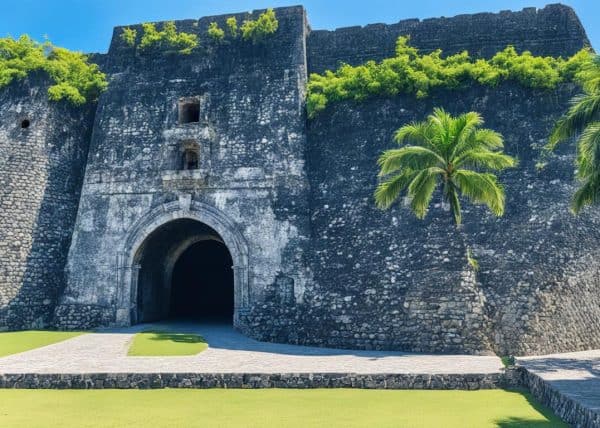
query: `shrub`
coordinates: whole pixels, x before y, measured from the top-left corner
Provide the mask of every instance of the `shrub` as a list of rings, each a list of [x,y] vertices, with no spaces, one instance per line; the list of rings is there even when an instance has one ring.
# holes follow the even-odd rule
[[[483,85],[494,86],[502,81],[513,80],[527,87],[545,89],[551,89],[563,81],[575,81],[583,84],[589,79],[587,71],[592,60],[592,55],[590,49],[584,49],[568,59],[535,56],[527,51],[519,54],[514,47],[509,46],[488,60],[482,59],[473,60],[466,51],[458,54],[443,57],[440,49],[427,54],[420,54],[418,50],[409,45],[409,37],[400,37],[397,42],[395,56],[379,62],[371,61],[355,66],[343,64],[335,71],[326,71],[322,74],[311,74],[308,84],[307,99],[307,111],[310,118],[326,108],[329,103],[344,100],[360,101],[377,96],[393,96],[399,93],[413,94],[418,98],[427,97],[434,88],[445,88],[454,89],[463,87],[472,81]]]
[[[25,78],[32,72],[45,72],[51,79],[54,84],[49,87],[48,91],[49,99],[56,101],[65,100],[75,105],[80,105],[97,99],[100,93],[106,89],[107,83],[105,74],[100,71],[97,65],[89,62],[87,56],[79,52],[73,52],[66,49],[54,46],[49,42],[41,43],[34,41],[26,34],[16,40],[10,37],[0,38],[0,88],[8,85],[15,80]]]
[[[128,46],[133,47],[135,44],[137,36],[137,30],[127,27],[126,27],[122,29],[121,38]]]
[[[219,42],[223,40],[225,36],[225,31],[219,27],[217,23],[212,21],[209,25],[207,32],[210,38],[214,40]]]
[[[242,38],[245,40],[251,40],[255,44],[263,42],[268,36],[274,34],[278,28],[278,21],[274,12],[273,9],[269,9],[263,13],[255,20],[245,20],[241,27]]]
[[[229,37],[236,38],[238,37],[238,23],[236,17],[231,17],[226,20],[226,24]]]
[[[158,31],[153,23],[142,23],[143,33],[139,47],[143,51],[155,49],[167,52],[175,52],[181,54],[190,54],[192,50],[198,46],[198,37],[194,34],[177,31],[175,22],[169,21],[164,23],[162,30]]]

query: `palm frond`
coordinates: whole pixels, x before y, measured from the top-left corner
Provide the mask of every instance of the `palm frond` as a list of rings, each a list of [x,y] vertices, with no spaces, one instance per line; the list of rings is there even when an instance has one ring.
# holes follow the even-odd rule
[[[571,209],[575,214],[579,214],[584,207],[598,204],[600,201],[600,174],[597,173],[587,178],[582,185],[576,192],[571,203]]]
[[[431,137],[432,137],[429,125],[425,122],[414,122],[403,126],[397,130],[394,136],[394,139],[397,144],[401,145],[409,142],[415,145],[430,147],[432,146]]]
[[[504,148],[503,139],[502,135],[499,133],[490,129],[478,129],[474,136],[475,140],[482,146],[488,149],[492,150],[496,150]]]
[[[513,158],[513,157],[500,152],[494,152],[486,150],[471,150],[464,153],[454,161],[455,167],[469,167],[489,170],[500,171],[509,168],[515,167],[518,163],[517,159]]]
[[[404,169],[419,170],[431,167],[437,164],[444,165],[444,159],[428,148],[419,146],[405,146],[398,149],[393,149],[383,152],[378,160],[378,164],[380,168],[379,176],[385,176],[396,171]]]
[[[571,106],[565,115],[557,121],[551,134],[547,145],[550,150],[554,149],[557,145],[582,132],[591,122],[600,121],[600,93],[587,93],[573,98],[571,102]]]
[[[495,175],[488,173],[483,173],[462,169],[455,171],[453,179],[462,194],[476,204],[484,204],[497,216],[503,215],[505,203],[505,195],[503,187],[499,184]]]
[[[417,218],[423,219],[427,213],[437,182],[439,175],[444,173],[443,169],[436,167],[432,167],[423,170],[416,174],[414,178],[409,185],[408,188],[407,194],[410,200],[410,205]]]
[[[463,113],[454,120],[453,127],[453,133],[456,139],[456,147],[460,146],[462,142],[466,141],[475,130],[483,124],[483,119],[479,113],[471,111],[471,112]]]
[[[452,141],[452,127],[453,119],[451,115],[441,108],[435,108],[432,114],[428,116],[427,120],[430,125],[433,134],[432,143],[436,146],[438,151],[444,155],[442,156],[447,156],[449,147]]]
[[[399,196],[402,191],[406,189],[416,174],[415,172],[406,170],[401,173],[387,180],[380,183],[377,187],[374,194],[376,205],[381,209],[386,209],[390,207]]]
[[[460,156],[464,153],[473,150],[482,149],[492,150],[499,150],[504,147],[502,135],[499,133],[490,129],[476,129],[470,136],[470,137],[459,143],[456,146],[452,153],[451,157],[455,158]]]
[[[577,152],[578,177],[584,179],[600,171],[600,122],[593,122],[587,127],[583,131],[578,141]]]

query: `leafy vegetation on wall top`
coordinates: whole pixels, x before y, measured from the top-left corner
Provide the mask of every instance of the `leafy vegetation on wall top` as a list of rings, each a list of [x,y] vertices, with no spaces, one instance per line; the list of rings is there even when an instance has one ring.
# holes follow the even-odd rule
[[[225,31],[219,27],[217,23],[215,22],[211,22],[208,28],[207,33],[211,39],[218,41],[220,41],[224,39],[225,35]]]
[[[335,71],[327,71],[323,74],[312,73],[308,81],[307,107],[308,114],[311,118],[324,109],[332,102],[346,100],[360,101],[377,96],[392,96],[402,93],[415,95],[419,98],[426,97],[434,88],[459,88],[473,82],[493,87],[502,81],[513,80],[527,87],[551,89],[562,81],[576,81],[582,83],[586,76],[581,72],[592,60],[593,56],[590,49],[584,49],[568,59],[536,56],[527,51],[518,53],[514,47],[509,46],[489,59],[472,59],[467,51],[442,58],[442,50],[437,50],[427,54],[420,54],[418,49],[409,45],[409,37],[399,37],[396,48],[396,55],[380,62],[372,61],[356,66],[344,64]]]
[[[178,31],[174,21],[168,21],[163,24],[159,31],[154,23],[142,23],[142,34],[138,45],[137,46],[141,52],[158,51],[162,51],[166,53],[190,54],[198,45],[198,38],[195,34]],[[128,27],[122,28],[121,39],[130,47],[135,47],[137,38],[137,30]]]
[[[65,100],[75,105],[81,105],[97,99],[100,93],[106,89],[107,83],[105,74],[101,72],[96,64],[90,63],[87,56],[79,52],[74,52],[67,49],[54,46],[48,41],[43,43],[37,42],[25,34],[16,40],[11,37],[0,38],[0,88],[7,86],[15,80],[26,78],[32,72],[44,72],[50,77],[54,84],[49,87],[48,92],[49,98],[54,101]]]
[[[122,29],[121,38],[127,45],[131,47],[135,46],[135,44],[137,36],[137,31],[138,30],[127,27],[126,27]]]
[[[255,44],[261,43],[269,36],[273,34],[277,31],[279,24],[275,13],[273,9],[268,9],[267,11],[259,15],[256,20],[244,20],[243,24],[239,28],[236,17],[231,17],[226,20],[227,36],[233,39],[240,37],[246,41],[251,41]],[[207,31],[210,38],[219,42],[225,39],[226,34],[225,30],[221,29],[217,22],[211,22]]]

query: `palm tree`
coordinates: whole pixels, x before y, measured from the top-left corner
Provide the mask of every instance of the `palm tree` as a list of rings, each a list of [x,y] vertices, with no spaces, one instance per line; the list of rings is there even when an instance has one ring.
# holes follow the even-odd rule
[[[461,208],[459,196],[464,196],[475,204],[486,204],[495,215],[500,216],[504,214],[505,196],[504,190],[494,174],[485,171],[499,171],[516,166],[517,160],[502,152],[504,138],[498,133],[489,129],[482,129],[483,119],[477,112],[470,112],[454,117],[438,107],[425,121],[407,124],[396,131],[395,140],[401,147],[384,151],[378,161],[380,168],[379,176],[384,178],[375,191],[375,199],[378,206],[383,209],[389,208],[398,198],[402,192],[406,192],[412,210],[420,220],[426,215],[435,190],[441,183],[443,201],[449,204],[457,225],[461,224]]]
[[[576,164],[577,168],[576,176],[580,180],[581,185],[574,195],[571,207],[574,213],[578,214],[585,206],[598,204],[600,200],[600,56],[596,56],[594,61],[586,71],[583,79],[586,83],[584,85],[584,93],[575,97],[571,101],[571,106],[565,115],[557,121],[549,140],[548,148],[552,150],[560,143],[578,135]]]

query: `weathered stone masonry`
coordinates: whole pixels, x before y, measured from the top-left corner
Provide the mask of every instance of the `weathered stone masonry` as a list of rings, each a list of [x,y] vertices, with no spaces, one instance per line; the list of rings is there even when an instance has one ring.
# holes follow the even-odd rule
[[[47,326],[51,323],[53,311],[64,287],[64,269],[77,209],[93,119],[94,105],[77,110],[63,103],[48,102],[47,81],[43,76],[30,76],[27,80],[0,92],[0,330]]]
[[[235,325],[248,335],[264,340],[368,349],[397,349],[409,351],[526,354],[600,347],[600,296],[598,280],[598,215],[592,209],[575,219],[567,210],[574,187],[571,147],[566,147],[541,171],[534,165],[554,120],[563,112],[577,88],[566,83],[554,91],[534,91],[509,83],[493,88],[473,86],[460,91],[440,91],[421,101],[408,96],[334,105],[310,122],[303,111],[307,74],[337,67],[340,61],[355,64],[392,55],[397,36],[409,34],[414,45],[425,50],[440,48],[449,54],[466,48],[475,55],[490,56],[508,44],[544,55],[571,55],[589,42],[573,10],[555,4],[547,8],[375,25],[328,31],[310,31],[302,7],[276,9],[281,28],[262,46],[236,41],[221,45],[210,44],[205,35],[209,22],[227,19],[223,16],[176,22],[180,30],[199,33],[205,49],[188,55],[138,55],[121,41],[117,27],[108,54],[95,57],[110,77],[110,86],[98,103],[78,209],[79,186],[91,124],[89,114],[46,102],[42,84],[22,83],[1,94],[0,152],[21,150],[21,157],[8,157],[0,173],[3,181],[0,218],[0,326],[8,329],[51,324],[72,329],[161,319],[173,261],[191,243],[204,239],[222,239],[232,255],[235,280]],[[408,121],[421,119],[437,105],[455,113],[476,110],[482,113],[488,126],[505,135],[507,152],[520,158],[520,167],[501,176],[508,194],[506,216],[498,219],[465,204],[464,228],[456,231],[447,212],[435,205],[425,221],[419,221],[402,205],[384,213],[374,208],[372,195],[376,182],[376,157],[392,144],[393,131]],[[66,204],[61,215],[41,203],[63,194],[59,187],[43,186],[39,172],[27,169],[27,156],[17,143],[26,131],[38,136],[28,144],[57,143],[58,129],[71,139],[59,158],[41,153],[35,164],[57,172],[70,165]],[[23,101],[34,102],[44,125],[32,120],[30,131],[18,130]],[[180,112],[189,103],[199,108],[199,122],[180,123]],[[466,246],[472,247],[482,269],[475,274],[466,264]],[[182,170],[190,149],[198,159],[198,169]],[[28,246],[15,246],[11,233],[20,233]],[[43,235],[54,252],[47,251],[35,233]],[[46,224],[60,222],[60,234]],[[41,270],[46,274],[23,274],[27,269]],[[146,267],[153,258],[166,261]],[[25,205],[9,202],[19,196]],[[70,248],[66,253],[76,213]]]

